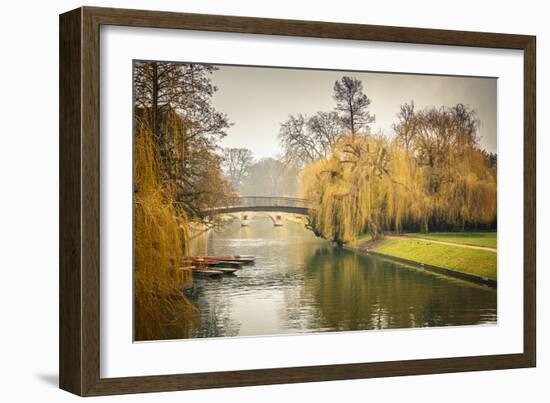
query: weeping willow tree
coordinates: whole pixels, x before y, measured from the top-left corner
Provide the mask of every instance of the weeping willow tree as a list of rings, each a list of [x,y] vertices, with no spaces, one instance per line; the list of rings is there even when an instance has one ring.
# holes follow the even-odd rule
[[[191,272],[179,270],[188,246],[188,220],[184,213],[175,209],[173,203],[173,196],[167,188],[161,185],[161,175],[159,161],[159,152],[150,129],[143,123],[136,131],[134,146],[134,296],[134,306],[135,340],[144,340],[163,339],[169,337],[170,329],[178,328],[181,335],[189,331],[190,322],[188,318],[196,311],[194,307],[180,290],[192,281]]]
[[[310,225],[317,234],[325,238],[333,240],[340,244],[352,241],[360,234],[367,232],[377,239],[388,226],[400,228],[404,220],[418,219],[420,204],[416,199],[415,183],[418,179],[413,165],[404,152],[397,146],[388,142],[383,136],[359,135],[352,133],[341,137],[334,148],[331,157],[321,159],[306,167],[302,175],[302,196],[315,201],[317,206],[312,211],[310,218]]]
[[[450,107],[429,108],[410,114],[408,119],[413,128],[409,134],[410,147],[408,152],[422,171],[424,178],[423,190],[428,199],[428,221],[422,229],[460,229],[496,226],[496,192],[497,180],[496,166],[491,156],[481,149],[478,136],[479,122],[476,112],[461,104]],[[401,140],[399,131],[397,131],[397,141]]]
[[[487,166],[485,156],[479,150],[471,149],[461,158],[454,156],[449,158],[448,166],[441,170],[431,167],[423,167],[424,181],[424,191],[426,195],[427,211],[426,222],[422,229],[426,231],[430,229],[456,229],[463,230],[467,228],[489,228],[496,219],[496,169]]]
[[[310,214],[310,226],[317,234],[340,244],[352,241],[361,234],[370,233],[373,239],[378,239],[386,230],[399,231],[406,229],[426,231],[437,229],[487,228],[496,226],[496,168],[487,153],[478,146],[476,114],[462,105],[451,108],[444,107],[415,112],[413,104],[401,109],[400,121],[395,125],[396,136],[390,138],[380,135],[350,133],[341,136],[327,158],[321,158],[306,166],[302,174],[301,183],[302,197],[312,200],[317,204]]]
[[[207,213],[213,207],[230,204],[227,200],[234,196],[231,185],[225,180],[221,167],[222,158],[218,154],[218,143],[230,125],[226,115],[215,109],[212,100],[217,89],[210,78],[216,67],[196,64],[142,61],[134,63],[134,185],[135,321],[135,338],[141,340],[189,337],[189,331],[195,318],[195,309],[180,290],[193,280],[190,272],[179,268],[189,265],[187,257],[191,228],[213,225]]]

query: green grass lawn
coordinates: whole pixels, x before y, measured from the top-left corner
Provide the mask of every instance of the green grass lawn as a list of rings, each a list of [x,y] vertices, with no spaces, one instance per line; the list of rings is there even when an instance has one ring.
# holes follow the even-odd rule
[[[374,247],[373,251],[392,256],[403,258],[417,262],[445,268],[496,280],[497,270],[497,254],[494,252],[440,244],[430,243],[428,240],[416,239],[391,238],[387,237],[379,244]]]
[[[371,235],[367,233],[367,234],[360,235],[357,239],[352,242],[349,243],[354,246],[364,244],[362,243],[368,242],[372,240],[372,236]]]
[[[431,240],[449,242],[469,245],[497,248],[497,232],[435,232],[433,233],[412,233],[407,235],[411,237],[426,239]]]

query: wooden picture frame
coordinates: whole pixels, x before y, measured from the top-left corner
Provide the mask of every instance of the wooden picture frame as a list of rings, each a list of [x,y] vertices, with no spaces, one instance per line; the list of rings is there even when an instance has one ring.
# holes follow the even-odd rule
[[[60,15],[60,346],[60,388],[84,396],[288,383],[472,371],[533,367],[536,362],[536,310],[535,306],[536,230],[536,42],[534,36],[364,25],[164,12],[82,7]],[[117,378],[100,378],[100,279],[99,274],[100,222],[99,119],[100,25],[117,25],[124,26],[311,37],[524,50],[524,226],[523,353],[496,355],[281,368]]]

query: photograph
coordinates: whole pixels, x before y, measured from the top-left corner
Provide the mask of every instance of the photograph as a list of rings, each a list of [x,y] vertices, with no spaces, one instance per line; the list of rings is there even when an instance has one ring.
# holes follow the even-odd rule
[[[246,336],[260,336],[497,324],[497,78],[207,64],[172,61],[133,60],[133,185],[134,341]]]

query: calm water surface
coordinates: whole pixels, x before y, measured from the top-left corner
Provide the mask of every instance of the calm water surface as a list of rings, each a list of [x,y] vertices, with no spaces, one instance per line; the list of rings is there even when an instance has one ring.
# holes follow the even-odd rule
[[[496,290],[440,275],[430,273],[384,259],[335,248],[329,243],[316,237],[299,223],[286,220],[283,227],[274,227],[270,219],[249,220],[250,227],[243,227],[236,221],[218,230],[209,232],[195,243],[193,253],[220,255],[256,255],[256,265],[246,266],[232,276],[224,276],[219,279],[195,278],[193,289],[187,291],[191,300],[200,310],[190,337],[266,335],[311,332],[339,331],[496,323]]]

